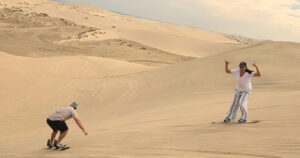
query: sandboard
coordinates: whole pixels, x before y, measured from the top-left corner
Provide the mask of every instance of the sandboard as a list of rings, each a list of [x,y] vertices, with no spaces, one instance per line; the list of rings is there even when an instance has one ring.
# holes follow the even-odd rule
[[[52,148],[48,147],[45,149],[51,149],[61,151],[66,150],[71,148],[68,146],[66,146],[66,147],[58,149],[57,150],[54,146],[53,148],[51,147]]]
[[[58,150],[62,150],[60,151],[64,150],[71,149],[69,148],[71,147],[67,146],[61,149],[56,149]]]
[[[257,120],[249,120],[245,122],[232,121],[228,122],[220,121],[214,121],[211,123],[216,124],[246,124],[251,123],[249,124],[254,123],[258,123],[261,121]]]

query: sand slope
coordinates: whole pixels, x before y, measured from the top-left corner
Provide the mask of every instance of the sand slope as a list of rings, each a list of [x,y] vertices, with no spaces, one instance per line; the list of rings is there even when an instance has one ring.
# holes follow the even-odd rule
[[[245,46],[247,43],[240,42],[234,39],[228,38],[221,34],[216,33],[195,28],[180,26],[169,24],[155,22],[147,20],[134,18],[126,16],[123,16],[100,9],[82,5],[57,2],[50,2],[42,0],[37,0],[33,1],[27,0],[1,0],[2,6],[5,7],[13,7],[18,10],[20,9],[25,13],[29,13],[38,14],[43,13],[49,15],[49,16],[74,22],[77,25],[81,25],[89,27],[96,28],[104,34],[95,36],[88,35],[87,39],[101,40],[106,39],[113,39],[120,38],[138,42],[145,45],[180,55],[198,57],[204,57],[213,54],[215,54]]]
[[[63,57],[47,59],[32,59],[1,54],[2,64],[1,76],[6,76],[1,79],[2,87],[8,90],[1,93],[1,105],[5,105],[5,109],[1,110],[1,125],[6,129],[1,131],[1,153],[3,157],[101,157],[183,157],[297,157],[299,146],[298,132],[299,114],[299,104],[296,98],[299,94],[299,78],[293,66],[298,66],[299,57],[296,51],[299,50],[299,44],[287,43],[267,42],[257,46],[229,53],[153,70],[143,66],[93,57]],[[228,58],[236,65],[241,58],[250,62],[254,60],[260,65],[263,73],[263,79],[253,79],[254,89],[249,103],[250,119],[262,120],[259,124],[239,125],[214,125],[210,122],[217,120],[222,120],[231,101],[234,84],[233,77],[223,73],[223,58]],[[89,137],[84,137],[72,121],[68,121],[72,131],[65,141],[72,146],[71,150],[63,152],[55,152],[44,149],[44,140],[49,136],[49,129],[45,124],[45,119],[49,113],[61,106],[68,104],[71,100],[76,100],[82,105],[78,112],[90,133]],[[273,64],[273,62],[281,62],[281,65]],[[74,151],[78,152],[75,156]]]
[[[81,55],[92,56],[96,56],[109,58],[132,62],[150,66],[161,66],[185,61],[195,59],[191,57],[174,54],[144,45],[137,42],[119,38],[115,39],[102,39],[102,36],[106,36],[106,32],[102,29],[78,25],[73,22],[60,18],[50,17],[47,13],[26,12],[19,8],[5,8],[0,11],[0,24],[0,35],[6,38],[1,38],[0,43],[0,50],[4,51],[8,53],[20,56],[35,57],[44,57]]]
[[[15,17],[21,14],[20,18],[29,18],[18,23],[12,22],[12,18],[1,21],[1,36],[7,40],[0,39],[0,60],[0,103],[1,107],[0,114],[0,158],[52,158],[56,157],[67,158],[97,158],[118,157],[125,158],[156,157],[162,158],[237,157],[299,157],[300,145],[299,110],[300,78],[298,73],[300,44],[296,43],[265,41],[251,45],[237,44],[232,40],[218,34],[195,29],[121,16],[103,10],[106,17],[108,27],[115,22],[123,23],[112,30],[122,27],[125,33],[121,34],[117,31],[109,31],[107,38],[97,40],[88,33],[87,38],[78,39],[78,33],[97,28],[91,21],[83,28],[83,20],[71,18],[68,13],[80,12],[72,10],[71,5],[38,0],[34,1],[1,1],[1,5],[10,9],[0,13],[6,17]],[[262,121],[257,124],[214,124],[210,122],[223,119],[230,105],[235,85],[234,77],[224,73],[224,58],[231,61],[231,68],[236,67],[240,61],[255,62],[261,69],[263,77],[252,79],[254,89],[249,100],[249,119]],[[63,152],[45,149],[45,144],[50,134],[50,130],[46,123],[47,116],[56,109],[75,100],[80,104],[79,116],[89,132],[89,136],[84,136],[72,120],[67,121],[71,131],[64,141],[73,148]],[[134,27],[142,23],[149,23],[146,28],[155,28],[157,35],[151,34],[156,37],[161,35],[164,40],[179,36],[177,40],[189,43],[193,37],[205,44],[194,43],[199,49],[182,45],[175,45],[178,50],[173,52],[173,45],[160,42],[157,46],[151,37],[141,38],[142,33]],[[27,6],[27,10],[41,10],[51,16],[38,13],[27,17],[19,12],[11,14],[12,6]],[[126,25],[123,18],[134,20],[135,25]],[[223,47],[228,42],[233,44],[228,50]],[[147,51],[154,56],[147,56],[147,53],[139,55],[140,51]],[[54,12],[51,7],[63,8],[62,10]],[[61,35],[68,30],[68,35],[58,37],[53,35]],[[216,46],[209,51],[201,52],[212,46]],[[75,6],[75,8],[91,8],[86,6]],[[65,14],[64,21],[58,18]],[[206,35],[199,38],[200,33]],[[28,19],[35,19],[31,23]],[[87,12],[97,14],[90,10]],[[71,40],[66,37],[71,36]]]

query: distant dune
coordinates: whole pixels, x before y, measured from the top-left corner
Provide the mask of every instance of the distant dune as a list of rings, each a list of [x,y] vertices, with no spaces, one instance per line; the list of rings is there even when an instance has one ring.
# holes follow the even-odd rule
[[[29,1],[24,0],[20,1],[17,0],[7,1],[2,0],[2,7],[7,8],[2,11],[3,17],[1,21],[6,23],[9,22],[9,26],[13,27],[17,27],[19,31],[27,33],[29,32],[27,31],[34,28],[46,31],[47,34],[52,34],[52,38],[55,40],[72,41],[76,40],[83,41],[99,41],[110,39],[125,39],[133,41],[171,53],[185,56],[202,57],[242,47],[248,45],[225,37],[224,35],[195,28],[174,25],[172,24],[162,23],[120,15],[106,11],[102,9],[94,8],[89,6],[66,3],[45,1],[41,0]]]
[[[242,37],[217,33],[200,29],[163,23],[116,14],[105,10],[83,5],[42,0],[0,0],[0,82],[1,86],[0,97],[0,135],[0,157],[7,158],[102,158],[159,158],[202,158],[213,157],[219,158],[284,157],[298,157],[300,153],[300,119],[299,110],[300,80],[298,67],[300,59],[300,44],[288,42],[258,41]],[[256,124],[212,124],[213,121],[222,121],[231,103],[236,79],[224,73],[224,59],[231,61],[230,68],[236,68],[240,61],[247,61],[251,70],[253,61],[260,67],[263,77],[252,79],[254,89],[248,103],[250,120],[261,120]],[[47,116],[58,108],[69,104],[76,100],[79,104],[78,114],[90,134],[85,137],[72,120],[67,121],[70,131],[64,142],[72,148],[63,152],[46,149],[46,142],[51,132],[46,123]]]

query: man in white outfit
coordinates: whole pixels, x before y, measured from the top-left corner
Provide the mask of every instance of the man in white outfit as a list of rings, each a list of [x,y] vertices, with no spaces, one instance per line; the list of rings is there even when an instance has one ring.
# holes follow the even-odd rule
[[[252,89],[251,81],[250,78],[253,77],[261,77],[261,74],[256,64],[252,64],[256,69],[256,73],[252,71],[247,68],[247,63],[243,62],[242,61],[239,65],[239,69],[235,69],[229,70],[228,66],[229,62],[225,60],[225,72],[229,74],[233,74],[235,77],[237,82],[237,86],[234,94],[234,98],[231,106],[229,112],[228,112],[226,117],[223,122],[230,122],[231,120],[235,120],[237,113],[238,109],[240,108],[242,114],[239,120],[239,122],[245,122],[247,121],[248,113],[247,102],[248,98],[251,93]]]

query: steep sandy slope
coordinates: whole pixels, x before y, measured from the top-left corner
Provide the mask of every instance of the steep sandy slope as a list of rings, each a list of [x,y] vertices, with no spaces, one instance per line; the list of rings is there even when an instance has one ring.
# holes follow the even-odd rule
[[[77,100],[80,102],[85,103],[89,102],[92,98],[98,96],[92,93],[100,92],[105,89],[108,84],[113,86],[109,88],[125,88],[118,84],[112,84],[115,82],[127,84],[125,80],[120,79],[122,76],[133,75],[150,69],[148,67],[137,64],[132,64],[115,60],[93,57],[77,56],[71,57],[37,58],[28,58],[9,55],[1,52],[1,77],[0,81],[3,91],[0,92],[2,109],[0,117],[4,119],[1,123],[11,125],[11,121],[18,120],[22,121],[37,120],[41,119],[42,109],[55,109],[55,107],[66,104],[71,100]],[[111,93],[105,96],[102,96],[104,100],[111,95],[114,96],[114,95],[118,96],[119,92],[112,89]],[[8,128],[1,131],[8,134],[13,132]],[[33,130],[30,123],[26,123],[28,130]],[[23,130],[17,130],[16,133],[23,133]],[[23,126],[19,127],[14,126],[13,128],[23,128]],[[34,128],[40,128],[38,125]]]
[[[299,101],[300,77],[297,69],[300,57],[298,53],[300,49],[300,45],[295,43],[281,42],[267,42],[255,46],[224,54],[155,70],[141,74],[138,82],[143,84],[139,87],[140,91],[134,100],[128,102],[129,106],[122,106],[113,110],[103,118],[120,119],[114,120],[116,133],[110,137],[120,136],[122,141],[116,143],[118,147],[122,144],[125,149],[129,146],[127,142],[132,142],[131,150],[140,147],[142,153],[167,154],[161,157],[178,157],[182,156],[193,157],[201,156],[224,157],[297,157],[300,143],[298,134],[300,130],[298,125],[300,121],[299,112]],[[235,85],[234,77],[224,73],[224,67],[223,58],[232,61],[231,67],[235,69],[240,61],[256,62],[260,67],[264,77],[253,79],[254,89],[249,101],[250,120],[260,120],[260,124],[238,125],[211,125],[212,121],[218,120],[222,121],[230,105]],[[123,136],[118,130],[124,131]],[[104,109],[105,113],[110,109]]]
[[[90,57],[63,57],[51,59],[31,59],[1,55],[1,67],[2,85],[7,91],[1,93],[1,103],[4,107],[1,111],[1,126],[6,130],[1,130],[0,150],[3,157],[142,157],[267,157],[297,157],[299,153],[299,99],[299,75],[296,68],[299,64],[299,44],[283,42],[267,42],[262,44],[228,53],[157,69],[148,70],[144,67],[115,61],[112,68],[102,59]],[[250,63],[255,61],[260,67],[263,74],[262,78],[253,79],[254,89],[249,101],[250,120],[261,120],[258,124],[213,125],[211,121],[222,120],[230,104],[235,84],[233,76],[224,74],[223,58],[232,61],[232,69],[242,60]],[[71,131],[64,142],[72,146],[71,150],[63,152],[57,152],[44,149],[45,143],[50,131],[45,122],[47,115],[57,108],[67,104],[76,99],[81,106],[78,112],[90,134],[86,138],[75,125],[74,121],[68,121]]]

